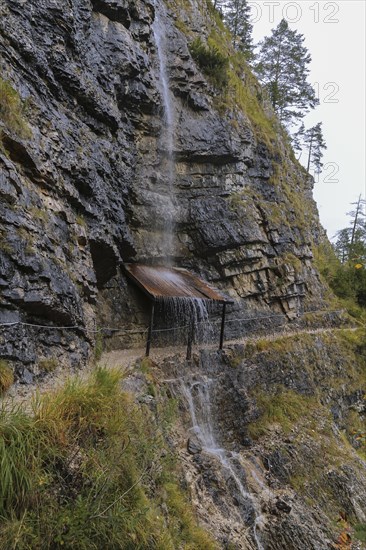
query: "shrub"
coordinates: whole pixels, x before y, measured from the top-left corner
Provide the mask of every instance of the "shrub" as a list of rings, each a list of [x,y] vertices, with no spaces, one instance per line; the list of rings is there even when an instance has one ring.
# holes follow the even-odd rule
[[[228,83],[228,59],[220,52],[218,48],[212,45],[205,46],[199,37],[191,43],[190,48],[191,55],[202,71],[206,74],[216,87],[221,88],[221,89],[226,87]]]
[[[336,256],[333,248],[330,243],[324,243],[314,249],[314,255],[316,266],[322,276],[329,285],[334,294],[340,299],[340,303],[346,308],[350,315],[360,320],[365,320],[366,298],[366,271],[365,267],[356,270],[354,262],[346,262],[342,264]]]

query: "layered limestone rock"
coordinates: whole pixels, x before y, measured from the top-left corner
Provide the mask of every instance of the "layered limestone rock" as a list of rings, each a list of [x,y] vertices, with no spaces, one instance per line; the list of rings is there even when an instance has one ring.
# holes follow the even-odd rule
[[[26,118],[30,134],[24,138],[8,123],[0,120],[2,134],[0,191],[2,224],[0,243],[1,326],[0,355],[18,367],[18,375],[32,376],[41,360],[57,356],[66,364],[78,365],[88,358],[99,325],[123,329],[113,344],[126,347],[141,337],[122,332],[146,327],[147,303],[126,280],[120,266],[129,261],[164,263],[161,244],[169,191],[168,158],[161,141],[164,121],[157,46],[152,27],[158,8],[166,37],[166,70],[173,99],[174,121],[174,194],[169,201],[175,220],[174,264],[190,269],[225,290],[235,301],[231,316],[281,314],[284,320],[304,310],[322,306],[323,290],[313,266],[311,246],[323,237],[311,191],[311,182],[291,154],[282,132],[262,102],[260,88],[243,73],[243,93],[249,100],[247,106],[225,101],[232,91],[218,92],[202,73],[191,56],[189,45],[199,33],[202,37],[221,30],[211,11],[197,1],[167,5],[140,0],[59,0],[4,0],[0,7],[1,77],[12,85],[26,103]],[[14,324],[20,321],[31,324],[76,327],[72,330],[50,329]],[[256,123],[250,113],[253,103],[266,124]]]

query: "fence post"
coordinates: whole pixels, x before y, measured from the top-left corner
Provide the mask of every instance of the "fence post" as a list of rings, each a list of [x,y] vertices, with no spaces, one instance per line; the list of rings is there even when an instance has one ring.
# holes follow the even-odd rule
[[[152,302],[149,326],[147,340],[145,357],[149,357],[151,344],[152,335],[152,331],[153,327],[154,317],[155,304],[156,303]]]
[[[220,341],[219,350],[223,350],[224,334],[225,322],[226,308],[226,304],[224,301],[223,305],[222,314],[221,326],[220,337]]]
[[[187,348],[186,360],[191,360],[192,352],[192,347],[194,336],[195,328],[195,324],[194,317],[192,317],[191,322],[189,329],[188,339]]]

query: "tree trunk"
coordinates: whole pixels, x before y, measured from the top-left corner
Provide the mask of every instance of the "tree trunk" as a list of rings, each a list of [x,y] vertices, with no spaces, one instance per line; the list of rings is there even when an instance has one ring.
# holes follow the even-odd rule
[[[307,165],[307,172],[309,175],[310,171],[311,157],[313,141],[314,130],[313,128],[311,135],[309,146],[308,162]]]
[[[352,251],[352,249],[354,242],[357,225],[360,208],[361,199],[361,195],[360,195],[358,200],[356,210],[355,217],[353,225],[351,239],[350,248]]]

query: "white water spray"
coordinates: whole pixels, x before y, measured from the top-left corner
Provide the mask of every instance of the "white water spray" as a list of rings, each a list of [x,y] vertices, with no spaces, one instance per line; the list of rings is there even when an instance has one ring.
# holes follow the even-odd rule
[[[159,5],[157,0],[154,1],[155,12],[155,19],[152,27],[156,46],[159,65],[159,78],[160,90],[163,106],[163,123],[160,136],[160,148],[165,157],[161,159],[162,172],[161,176],[167,183],[167,192],[164,198],[164,212],[162,244],[161,251],[167,265],[171,264],[171,260],[174,255],[174,239],[176,210],[174,206],[175,190],[175,171],[174,148],[174,135],[175,131],[174,116],[174,105],[172,96],[169,86],[169,80],[167,68],[166,45],[166,28],[163,21],[164,12],[159,11],[164,8]]]
[[[164,5],[157,0],[154,0],[155,18],[152,26],[157,53],[159,68],[159,78],[160,90],[163,107],[163,122],[160,135],[161,163],[161,179],[167,183],[167,193],[162,197],[164,216],[162,232],[161,253],[166,265],[170,266],[176,253],[175,246],[175,239],[176,221],[178,210],[176,198],[175,178],[176,174],[174,152],[175,116],[173,96],[170,90],[168,73],[166,32],[167,28],[165,24],[166,14]],[[209,323],[209,317],[206,305],[208,301],[193,298],[179,299],[166,300],[170,310],[172,326],[178,321],[184,324],[193,324],[195,336],[198,341],[207,342],[212,335],[212,328]]]
[[[254,510],[255,516],[253,527],[253,538],[258,550],[265,550],[263,545],[260,539],[259,530],[264,524],[264,517],[261,513],[260,506],[257,498],[246,490],[235,468],[233,461],[234,455],[220,446],[216,439],[215,435],[210,393],[214,380],[201,375],[187,380],[180,378],[181,387],[181,391],[187,402],[192,422],[192,431],[198,439],[204,451],[216,457],[219,461],[223,469],[226,470],[234,481],[243,499],[249,502]]]
[[[208,301],[200,298],[172,298],[164,298],[165,312],[165,318],[171,327],[177,326],[183,328],[184,334],[189,335],[193,329],[195,343],[200,344],[207,344],[213,341],[214,334],[214,330],[213,326],[210,322],[208,309],[209,305]],[[177,329],[178,333],[177,335],[178,339],[182,337],[181,329]]]

